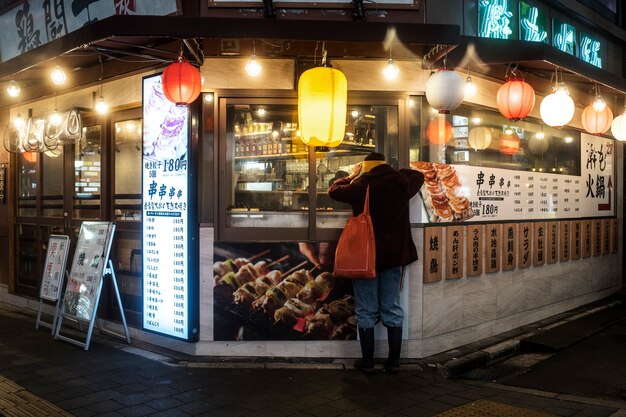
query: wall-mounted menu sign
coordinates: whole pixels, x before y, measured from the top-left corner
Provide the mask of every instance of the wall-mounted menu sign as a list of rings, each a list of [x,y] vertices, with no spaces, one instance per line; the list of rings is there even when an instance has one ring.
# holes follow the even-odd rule
[[[445,257],[446,261],[446,279],[454,279],[463,277],[463,258],[464,226],[450,226],[446,228],[446,253]]]
[[[487,226],[486,245],[487,245],[486,256],[486,265],[485,269],[487,273],[498,272],[500,269],[501,235],[501,224],[492,224]]]
[[[163,94],[160,75],[143,78],[143,85],[143,235],[143,327],[147,330],[186,340],[195,340],[197,336],[197,295],[190,290],[197,280],[192,283],[190,255],[192,242],[190,231],[190,207],[193,203],[189,195],[189,160],[188,109],[183,106],[177,106],[167,100]]]
[[[467,262],[467,276],[472,276],[481,275],[483,270],[483,237],[484,225],[469,225],[467,228],[466,238],[467,242],[466,246],[467,250],[467,254],[466,258]]]
[[[614,168],[614,140],[581,134],[581,176],[563,175],[540,172],[518,171],[478,166],[435,164],[420,162],[412,162],[414,167],[427,175],[434,175],[441,185],[437,190],[438,196],[445,191],[444,197],[435,199],[429,187],[424,187],[421,191],[425,207],[423,222],[434,222],[532,220],[613,216],[615,212],[615,200],[613,188]],[[449,193],[445,186],[451,177],[455,193]],[[442,181],[442,175],[447,175]]]
[[[427,227],[424,232],[424,265],[423,282],[427,283],[439,281],[442,279],[442,254],[444,249],[442,240],[443,232],[443,227]]]
[[[559,230],[559,226],[558,222],[547,222],[547,244],[546,259],[547,263],[556,263],[558,260],[559,251],[558,248]]]
[[[533,227],[532,223],[519,223],[519,257],[518,268],[524,268],[530,266],[532,263],[532,249]]]
[[[502,262],[502,270],[513,270],[516,266],[517,253],[516,249],[517,233],[517,224],[512,223],[508,224],[503,224],[503,236],[504,246]]]
[[[569,221],[560,222],[560,240],[559,261],[567,261],[570,259],[571,245],[571,225]]]
[[[538,222],[534,224],[534,252],[533,265],[536,266],[545,264],[546,256],[546,222]]]

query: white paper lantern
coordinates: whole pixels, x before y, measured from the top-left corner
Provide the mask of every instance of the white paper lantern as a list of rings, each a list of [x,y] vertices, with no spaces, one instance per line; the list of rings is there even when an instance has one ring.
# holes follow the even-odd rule
[[[536,156],[540,156],[546,153],[549,147],[549,140],[542,136],[533,135],[528,141],[527,148],[530,153]]]
[[[465,93],[465,81],[461,75],[444,67],[437,72],[431,75],[426,84],[426,98],[430,106],[438,110],[440,114],[449,114],[451,110],[455,109],[463,102]]]
[[[490,128],[484,127],[475,127],[469,131],[468,141],[471,147],[476,150],[482,150],[487,149],[490,145],[492,141],[492,133]]]
[[[626,141],[626,112],[621,115],[616,117],[613,121],[611,127],[611,131],[615,139],[622,141]]]
[[[556,128],[561,128],[572,120],[575,110],[575,105],[569,94],[569,91],[565,85],[561,83],[555,92],[545,97],[542,101],[540,107],[540,114],[543,121],[549,126]]]

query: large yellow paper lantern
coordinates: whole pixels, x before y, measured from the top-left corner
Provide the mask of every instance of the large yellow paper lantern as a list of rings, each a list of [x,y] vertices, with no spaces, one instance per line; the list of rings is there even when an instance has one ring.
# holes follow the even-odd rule
[[[569,90],[562,82],[552,94],[547,95],[542,101],[540,105],[540,114],[543,121],[549,126],[556,128],[561,128],[571,121],[575,111],[575,105],[570,96]]]
[[[314,146],[323,150],[327,148],[338,146],[344,139],[345,131],[347,104],[347,79],[341,71],[328,67],[317,67],[305,71],[300,77],[298,84],[298,110],[300,137],[307,146]]]
[[[624,114],[617,116],[613,121],[611,127],[611,131],[616,140],[622,141],[626,141],[626,109]]]
[[[589,105],[584,109],[581,117],[581,121],[584,129],[589,133],[593,135],[599,135],[604,133],[610,129],[613,118],[613,114],[611,110],[608,106],[605,106],[603,110],[599,111],[596,110],[593,105]]]
[[[490,128],[484,127],[476,127],[470,130],[468,138],[468,141],[471,147],[476,150],[482,150],[487,149],[490,145],[492,141],[493,136]]]

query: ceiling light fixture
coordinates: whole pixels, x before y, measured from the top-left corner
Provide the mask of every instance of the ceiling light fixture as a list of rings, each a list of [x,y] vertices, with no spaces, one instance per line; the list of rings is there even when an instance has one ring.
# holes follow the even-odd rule
[[[606,102],[601,95],[597,83],[595,85],[595,89],[596,95],[593,104],[592,104],[594,109],[598,112],[602,112],[606,107],[607,106]]]
[[[391,50],[391,44],[389,47],[389,57],[385,66],[383,70],[383,74],[386,79],[391,81],[396,79],[399,74],[399,69],[392,59]]]
[[[67,77],[64,71],[58,63],[58,57],[57,59],[57,64],[51,73],[51,77],[52,81],[55,85],[63,85],[67,79]]]
[[[468,75],[466,79],[465,89],[465,93],[464,98],[467,99],[476,96],[477,92],[477,88],[473,81],[471,77],[471,73],[468,65]]]
[[[101,74],[100,78],[101,86],[100,97],[97,102],[95,106],[95,109],[98,114],[103,115],[107,113],[109,108],[109,107],[105,100],[104,101],[103,92],[103,66],[101,56],[99,56],[99,61],[101,69]]]

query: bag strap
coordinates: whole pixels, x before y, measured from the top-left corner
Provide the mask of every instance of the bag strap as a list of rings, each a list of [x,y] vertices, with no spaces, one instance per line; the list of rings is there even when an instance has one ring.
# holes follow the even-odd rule
[[[364,204],[363,213],[364,214],[369,216],[369,205],[370,188],[368,184],[367,188],[365,200]]]

